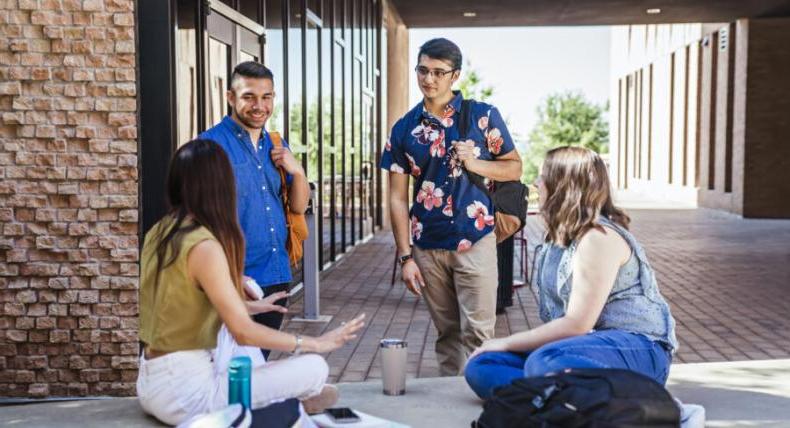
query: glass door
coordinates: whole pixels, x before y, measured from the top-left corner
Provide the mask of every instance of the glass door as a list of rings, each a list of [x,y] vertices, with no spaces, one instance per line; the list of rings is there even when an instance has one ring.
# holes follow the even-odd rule
[[[232,70],[238,63],[246,61],[258,61],[262,59],[263,45],[262,40],[264,32],[264,27],[221,2],[212,0],[209,3],[210,10],[206,20],[207,34],[207,41],[205,47],[205,115],[206,121],[205,128],[213,126],[229,113],[229,107],[226,101],[225,93],[229,87]]]

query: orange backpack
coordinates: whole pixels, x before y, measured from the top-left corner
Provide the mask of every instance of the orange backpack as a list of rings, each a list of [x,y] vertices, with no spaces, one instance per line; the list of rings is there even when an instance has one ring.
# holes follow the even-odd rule
[[[287,238],[286,247],[289,257],[292,266],[296,266],[303,256],[303,241],[306,240],[309,234],[306,221],[304,214],[292,212],[289,207],[288,192],[284,168],[278,168],[281,180],[281,192],[288,234]],[[269,135],[274,147],[282,147],[282,140],[279,132],[270,132]]]

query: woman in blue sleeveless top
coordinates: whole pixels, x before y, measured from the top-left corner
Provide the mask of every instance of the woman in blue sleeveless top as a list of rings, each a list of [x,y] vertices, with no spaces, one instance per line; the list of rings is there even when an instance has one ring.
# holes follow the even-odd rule
[[[562,147],[548,152],[538,182],[541,211],[547,225],[547,240],[536,253],[537,273],[533,278],[539,295],[540,316],[545,324],[534,329],[487,341],[472,353],[465,369],[466,381],[478,396],[488,399],[495,387],[506,385],[516,378],[538,376],[571,368],[616,368],[632,370],[665,384],[673,353],[677,347],[673,320],[668,305],[659,292],[653,271],[641,246],[628,231],[629,217],[612,202],[607,168],[601,158],[591,150],[578,147]]]

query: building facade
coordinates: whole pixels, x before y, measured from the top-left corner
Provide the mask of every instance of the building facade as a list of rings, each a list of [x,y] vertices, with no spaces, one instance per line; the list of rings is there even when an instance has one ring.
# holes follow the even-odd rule
[[[75,1],[41,1],[0,1],[0,141],[0,221],[2,228],[0,270],[0,332],[0,391],[8,396],[132,394],[137,364],[137,306],[139,227],[138,182],[139,178],[137,52],[134,2],[121,0]]]
[[[232,66],[243,60],[260,60],[274,71],[277,105],[269,128],[281,132],[301,158],[310,180],[316,183],[314,211],[318,219],[319,268],[325,268],[387,223],[386,178],[376,166],[389,128],[409,107],[408,27],[528,25],[646,24],[642,36],[638,27],[621,27],[614,50],[624,59],[617,69],[612,119],[612,166],[619,187],[653,186],[698,197],[701,204],[754,216],[788,216],[788,117],[790,57],[787,19],[735,19],[742,16],[789,16],[788,0],[722,0],[723,7],[711,8],[691,0],[678,0],[661,17],[648,16],[637,2],[591,2],[583,7],[557,7],[558,0],[508,1],[494,9],[469,0],[422,2],[411,0],[0,0],[0,359],[0,396],[18,397],[132,395],[137,374],[139,253],[143,234],[164,212],[164,183],[168,163],[176,148],[219,120],[228,110],[223,98]],[[691,15],[707,22],[729,22],[723,26],[656,27],[654,22],[685,22]]]
[[[232,67],[244,60],[263,61],[275,74],[276,108],[268,129],[280,131],[303,162],[309,180],[316,183],[314,211],[318,219],[319,269],[328,266],[383,225],[382,178],[377,162],[384,139],[386,106],[386,22],[401,26],[400,45],[406,31],[393,9],[378,0],[4,0],[0,2],[0,139],[0,220],[2,229],[0,271],[0,389],[3,396],[133,395],[139,351],[137,305],[140,248],[145,231],[164,214],[164,186],[168,163],[175,149],[218,121],[229,112],[224,99]]]
[[[750,18],[727,23],[622,26],[612,28],[612,86],[610,124],[611,163],[613,180],[618,189],[637,192],[660,199],[685,202],[727,211],[746,217],[790,218],[790,147],[786,140],[790,134],[790,84],[786,78],[790,70],[790,21],[786,18]]]

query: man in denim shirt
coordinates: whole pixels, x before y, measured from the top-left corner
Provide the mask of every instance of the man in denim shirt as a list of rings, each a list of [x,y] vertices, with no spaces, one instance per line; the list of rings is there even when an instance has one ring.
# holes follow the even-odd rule
[[[281,148],[274,148],[269,133],[263,128],[273,111],[274,90],[272,72],[257,62],[247,61],[236,66],[231,77],[231,88],[227,92],[227,100],[232,109],[231,114],[214,127],[202,133],[199,137],[216,141],[226,152],[232,164],[236,182],[238,218],[245,238],[246,250],[245,254],[244,281],[254,279],[262,289],[266,297],[278,292],[284,297],[275,303],[284,307],[287,303],[287,294],[283,293],[292,279],[289,259],[286,249],[287,230],[281,192],[281,180],[277,167],[285,169],[289,193],[289,209],[296,213],[303,213],[306,209],[309,197],[309,189],[304,170],[289,150],[286,141]],[[281,312],[273,311],[253,316],[256,321],[275,329],[279,329],[284,318]],[[268,351],[263,350],[264,355],[268,357]]]
[[[452,91],[452,84],[459,79],[462,57],[459,48],[448,39],[432,39],[422,46],[418,55],[417,78],[425,99],[395,123],[382,157],[381,167],[389,171],[389,184],[391,219],[404,282],[415,295],[424,296],[438,333],[436,352],[442,375],[457,375],[462,372],[467,356],[486,339],[494,338],[497,280],[497,257],[493,205],[488,195],[471,182],[465,171],[472,171],[490,180],[504,181],[519,180],[521,173],[521,163],[503,119],[495,107],[481,102],[471,102],[466,141],[460,141],[459,125],[462,94]],[[415,178],[414,204],[408,208],[409,175]]]

